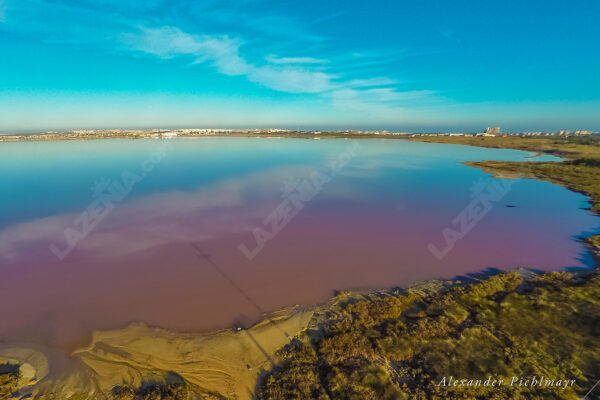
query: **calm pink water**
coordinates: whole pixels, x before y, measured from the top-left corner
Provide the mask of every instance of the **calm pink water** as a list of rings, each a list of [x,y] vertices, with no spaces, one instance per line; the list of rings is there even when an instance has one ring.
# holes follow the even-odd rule
[[[492,267],[509,269],[521,266],[545,270],[586,265],[590,258],[574,237],[599,228],[598,219],[585,210],[585,197],[548,183],[519,179],[482,203],[477,187],[486,195],[498,182],[480,171],[457,163],[462,161],[488,159],[521,160],[529,154],[522,152],[392,141],[205,139],[169,141],[170,149],[161,149],[162,141],[114,141],[59,143],[21,143],[0,145],[0,182],[2,189],[0,231],[0,343],[5,345],[26,341],[68,348],[85,344],[91,331],[123,327],[134,320],[181,331],[214,329],[231,326],[234,322],[251,323],[264,312],[295,304],[317,304],[332,296],[335,290],[362,289],[405,285],[432,278],[450,278]],[[90,216],[103,214],[90,189],[101,178],[124,185],[123,172],[129,176],[129,190],[118,202],[113,195],[108,213],[99,219]],[[61,260],[47,247],[53,243],[60,252],[68,248],[69,240],[73,249]],[[456,216],[469,215],[470,228],[463,232]],[[461,239],[446,241],[443,231],[452,228]],[[240,243],[257,253],[251,260],[239,249]],[[441,261],[427,248],[448,249]],[[100,221],[92,228],[84,229],[82,221]],[[80,216],[85,209],[97,212]]]

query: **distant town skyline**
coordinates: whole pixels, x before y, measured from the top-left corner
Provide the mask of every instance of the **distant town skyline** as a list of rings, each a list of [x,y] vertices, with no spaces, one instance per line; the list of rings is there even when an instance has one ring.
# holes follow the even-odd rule
[[[600,29],[600,2],[590,0],[570,3],[559,1],[462,1],[378,2],[340,1],[318,2],[275,1],[107,0],[0,0],[0,132],[29,132],[65,129],[223,127],[229,128],[348,129],[436,132],[480,132],[488,126],[501,126],[503,132],[578,130],[600,131],[600,80],[598,76]]]

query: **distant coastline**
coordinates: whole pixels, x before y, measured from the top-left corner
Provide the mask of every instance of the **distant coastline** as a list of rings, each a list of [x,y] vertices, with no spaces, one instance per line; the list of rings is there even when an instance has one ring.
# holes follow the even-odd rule
[[[118,139],[169,139],[179,137],[187,138],[224,136],[229,137],[262,137],[271,138],[275,137],[315,139],[326,138],[392,138],[396,139],[419,138],[433,138],[440,137],[454,139],[477,137],[553,137],[562,138],[569,137],[598,136],[599,134],[586,131],[577,131],[572,133],[556,132],[518,132],[506,134],[491,135],[486,133],[432,133],[410,132],[391,132],[384,130],[340,130],[334,131],[270,129],[233,129],[211,128],[192,128],[190,129],[153,129],[141,130],[131,129],[81,130],[55,131],[24,133],[0,133],[0,142],[47,141],[77,140]]]
[[[184,138],[213,137],[261,137],[270,138],[279,137],[312,139],[341,137],[346,138],[387,137],[396,138],[401,137],[405,138],[415,134],[404,132],[370,131],[353,130],[341,131],[308,131],[273,129],[178,129],[168,130],[164,129],[142,130],[129,130],[114,129],[110,130],[74,130],[70,131],[18,134],[0,134],[0,142],[45,141],[79,140],[114,139],[161,139]]]

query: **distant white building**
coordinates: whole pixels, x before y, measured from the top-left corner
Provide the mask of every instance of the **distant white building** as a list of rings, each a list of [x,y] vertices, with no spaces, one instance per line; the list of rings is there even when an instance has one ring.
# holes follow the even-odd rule
[[[501,127],[490,127],[486,128],[483,134],[483,136],[500,136],[501,133],[500,128]]]

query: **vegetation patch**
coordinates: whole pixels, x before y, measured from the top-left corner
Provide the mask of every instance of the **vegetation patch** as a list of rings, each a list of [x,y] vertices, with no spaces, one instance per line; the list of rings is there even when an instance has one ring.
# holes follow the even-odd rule
[[[0,364],[0,399],[8,398],[10,395],[18,389],[19,382],[21,378],[20,369],[18,365],[12,364]]]
[[[517,135],[506,135],[498,137],[472,136],[442,136],[426,135],[424,136],[412,137],[408,139],[415,141],[466,145],[480,147],[512,149],[553,154],[572,160],[582,158],[600,159],[600,136],[596,135],[581,137],[576,136],[568,137],[525,137]]]
[[[187,400],[190,394],[184,379],[175,373],[171,373],[167,377],[164,382],[160,381],[144,381],[137,389],[127,385],[119,386],[115,386],[112,391],[112,400]]]
[[[517,272],[504,273],[470,285],[457,284],[429,293],[418,292],[375,294],[356,302],[346,304],[341,311],[331,312],[317,330],[300,339],[294,340],[279,352],[277,365],[260,379],[257,389],[257,399],[446,399],[576,399],[590,389],[598,378],[600,366],[600,276],[596,270],[577,275],[556,272],[524,278]],[[543,384],[524,386],[523,382],[534,377],[541,381],[552,380],[554,385]],[[465,379],[464,386],[445,385],[450,378]],[[482,385],[490,377],[505,383],[493,387]]]

